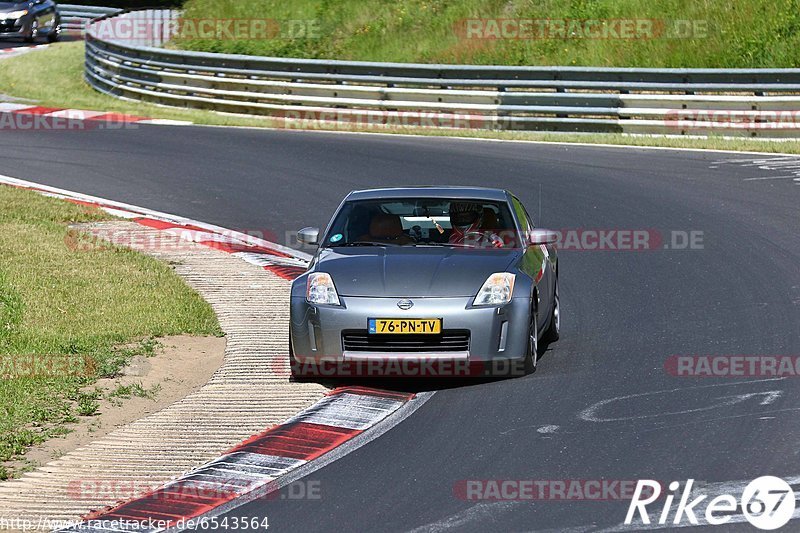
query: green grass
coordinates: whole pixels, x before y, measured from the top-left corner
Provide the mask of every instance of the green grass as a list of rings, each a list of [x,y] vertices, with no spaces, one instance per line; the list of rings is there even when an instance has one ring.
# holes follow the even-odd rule
[[[255,125],[262,124],[263,120],[212,114],[203,111],[173,108],[122,100],[97,92],[83,81],[84,63],[84,42],[67,42],[42,50],[34,51],[0,61],[0,93],[36,101],[42,105],[57,107],[115,112],[142,116],[191,121],[197,123],[225,125]]]
[[[82,80],[83,64],[83,43],[72,42],[6,59],[0,61],[0,93],[36,100],[41,105],[56,107],[102,110],[143,115],[148,117],[190,120],[198,124],[252,127],[275,127],[276,123],[268,117],[231,116],[203,110],[184,110],[141,103],[127,102],[96,92]],[[597,143],[625,145],[670,147],[679,148],[701,148],[738,151],[750,151],[800,154],[800,141],[775,142],[743,139],[731,140],[716,138],[701,139],[650,137],[632,137],[619,134],[566,134],[481,130],[439,130],[427,128],[394,128],[373,130],[386,133],[534,141]],[[352,131],[371,131],[356,129]]]
[[[161,389],[160,385],[156,384],[149,388],[145,388],[141,383],[134,383],[127,385],[119,385],[112,391],[105,396],[113,405],[120,405],[122,400],[129,399],[133,397],[155,400]]]
[[[416,0],[204,0],[186,0],[185,7],[186,18],[266,18],[280,20],[316,20],[318,38],[288,38],[225,40],[180,39],[174,44],[185,49],[273,56],[381,61],[515,65],[573,65],[661,67],[800,67],[800,2],[793,0]],[[531,19],[648,19],[706,21],[708,30],[703,38],[603,39],[462,39],[454,29],[459,21],[476,18]]]
[[[81,416],[92,416],[97,414],[100,405],[97,400],[101,395],[101,391],[96,390],[89,392],[79,392],[76,399],[77,405],[77,413]]]
[[[114,247],[93,250],[77,249],[66,244],[67,224],[109,218],[104,213],[23,190],[0,185],[0,376],[0,462],[18,458],[27,448],[52,436],[65,433],[77,417],[96,414],[100,392],[86,389],[99,377],[112,377],[134,355],[152,353],[154,337],[179,334],[222,335],[212,309],[166,265],[154,259],[126,249]],[[11,475],[7,464],[0,468],[0,478]]]

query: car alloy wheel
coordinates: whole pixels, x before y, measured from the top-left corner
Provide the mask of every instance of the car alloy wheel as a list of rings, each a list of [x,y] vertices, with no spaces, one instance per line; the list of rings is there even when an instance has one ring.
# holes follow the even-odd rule
[[[558,340],[560,335],[561,316],[560,311],[560,301],[558,280],[556,277],[556,280],[553,297],[553,307],[547,331],[543,335],[542,340],[546,342],[554,342]]]
[[[553,316],[554,332],[556,335],[560,334],[560,301],[558,284],[557,280],[556,282],[554,293],[554,305]]]

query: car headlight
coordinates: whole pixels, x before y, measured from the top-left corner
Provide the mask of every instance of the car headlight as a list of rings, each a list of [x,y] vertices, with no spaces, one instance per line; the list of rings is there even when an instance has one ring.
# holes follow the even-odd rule
[[[307,294],[306,298],[309,303],[324,305],[339,305],[339,299],[331,276],[327,273],[319,272],[308,274],[307,283]]]
[[[4,14],[0,14],[0,18],[3,18],[7,20],[10,19],[17,19],[24,16],[28,14],[28,10],[24,9],[23,10],[19,10],[5,13]]]
[[[515,274],[505,272],[495,273],[490,275],[481,288],[474,300],[473,305],[478,306],[494,306],[506,304],[511,301],[515,278]]]

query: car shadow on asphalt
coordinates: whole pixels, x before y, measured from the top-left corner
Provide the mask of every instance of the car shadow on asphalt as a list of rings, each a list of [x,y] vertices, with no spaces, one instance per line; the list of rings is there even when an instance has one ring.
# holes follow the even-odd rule
[[[442,377],[437,376],[423,377],[394,377],[372,378],[368,377],[352,378],[320,379],[308,379],[304,381],[314,381],[331,388],[354,386],[372,388],[402,393],[418,393],[462,388],[487,384],[504,381],[510,379],[523,379],[527,377],[534,378],[537,373],[542,371],[541,363],[549,357],[549,343],[542,341],[540,345],[540,352],[538,358],[537,371],[527,375],[520,371],[513,371],[503,375],[489,376],[476,376]]]

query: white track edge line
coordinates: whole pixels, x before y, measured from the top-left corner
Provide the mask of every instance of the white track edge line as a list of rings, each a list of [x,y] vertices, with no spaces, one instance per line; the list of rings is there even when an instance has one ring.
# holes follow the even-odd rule
[[[431,398],[436,392],[430,391],[419,393],[374,425],[318,458],[301,465],[276,479],[269,488],[277,490],[345,456],[382,435],[403,421]],[[57,188],[0,174],[0,183],[36,188],[64,196],[100,204],[105,204],[146,214],[150,214],[167,219],[178,220],[217,231],[231,231],[221,227],[120,202]],[[253,500],[245,495],[196,518],[215,516],[237,508]],[[243,234],[238,234],[243,237],[263,242],[268,247],[284,248],[293,255],[309,255],[286,247]]]
[[[517,139],[501,139],[447,135],[428,135],[420,134],[351,131],[312,129],[295,129],[253,126],[239,126],[212,124],[193,124],[193,126],[211,128],[229,128],[253,130],[264,130],[276,132],[283,131],[288,132],[345,135],[364,135],[369,136],[452,140],[482,142],[513,143],[539,144],[546,145],[608,148],[621,149],[664,150],[674,151],[720,153],[725,154],[763,155],[770,156],[789,156],[800,157],[800,154],[780,152],[765,152],[717,149],[655,146],[622,144],[578,142]],[[797,141],[797,139],[784,139],[783,142]],[[753,140],[746,138],[742,139],[732,138],[730,140]],[[775,142],[764,139],[760,140],[764,142]],[[633,134],[621,134],[633,136]],[[572,132],[578,134],[581,132]],[[586,133],[590,135],[595,133]]]
[[[247,243],[262,246],[304,261],[310,261],[312,256],[304,252],[250,235],[211,224],[180,216],[166,213],[134,205],[55,187],[0,174],[0,183],[38,189],[69,198],[90,202],[135,212],[147,216],[179,224],[190,224],[217,233],[222,233],[233,236]]]
[[[229,512],[282,488],[345,456],[379,437],[406,419],[434,395],[435,391],[419,392],[389,412],[382,418],[371,426],[365,428],[358,434],[319,457],[309,461],[301,460],[287,468],[287,470],[258,484],[239,496],[205,513],[191,518],[191,522],[197,524],[201,520]],[[181,482],[225,457],[237,452],[229,451],[159,486],[156,490]],[[87,522],[103,520],[102,515],[96,518],[80,520],[66,527],[52,530],[56,532],[100,531],[100,529],[86,528]],[[309,411],[331,396],[326,396],[293,417],[273,427],[278,427],[293,422],[297,416]],[[187,528],[172,527],[167,529],[159,528],[145,531],[149,533],[178,532]],[[126,503],[147,498],[147,494],[118,503],[103,511],[106,512]],[[358,394],[344,391],[338,394]]]
[[[295,468],[274,480],[268,485],[271,492],[280,489],[321,469],[353,452],[381,436],[402,422],[434,396],[435,390],[417,393],[396,410],[378,422],[378,423],[319,457]],[[257,489],[252,492],[241,496],[192,519],[196,524],[201,519],[215,517],[230,512],[259,498],[261,495]],[[165,532],[176,533],[184,530],[176,528],[168,528]]]

